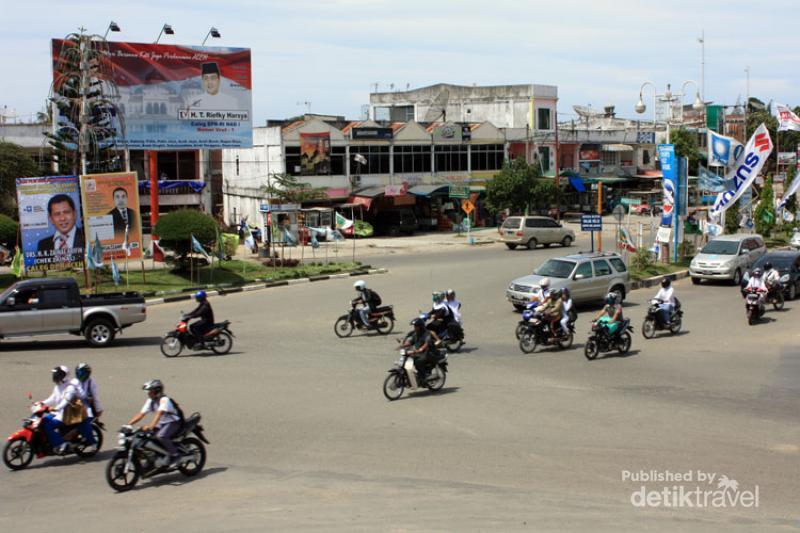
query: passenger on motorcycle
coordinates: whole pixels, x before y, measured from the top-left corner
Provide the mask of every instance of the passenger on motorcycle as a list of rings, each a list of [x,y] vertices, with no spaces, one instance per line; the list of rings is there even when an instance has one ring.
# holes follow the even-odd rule
[[[763,296],[767,293],[767,288],[764,282],[762,269],[756,268],[752,273],[745,288],[745,291],[752,290],[759,294],[760,300],[763,300]]]
[[[780,274],[778,270],[773,267],[772,263],[768,261],[764,265],[764,283],[768,291],[782,290],[780,282]]]
[[[402,346],[406,348],[414,348],[408,353],[414,359],[414,363],[418,378],[418,384],[423,385],[426,381],[428,368],[435,360],[435,349],[434,345],[438,338],[435,333],[426,329],[424,320],[417,318],[412,322],[413,326],[413,331],[406,338]]]
[[[143,431],[156,429],[156,439],[170,456],[161,460],[159,466],[175,466],[179,460],[177,449],[171,439],[180,429],[181,423],[179,412],[170,398],[164,394],[164,388],[162,382],[158,379],[154,379],[145,383],[142,388],[147,391],[148,399],[139,413],[132,417],[128,424],[133,425],[139,422],[149,413],[155,413],[153,420],[150,424],[142,426]]]
[[[568,288],[565,287],[561,289],[561,298],[563,310],[562,316],[560,323],[564,335],[568,335],[569,331],[570,313],[573,308],[573,302]]]
[[[42,418],[42,424],[49,441],[57,453],[62,454],[68,450],[68,444],[64,440],[62,433],[66,427],[63,422],[64,411],[69,404],[80,398],[78,391],[67,378],[69,369],[62,365],[51,369],[51,377],[55,385],[50,396],[41,402],[48,406],[53,412],[46,415]],[[78,429],[89,445],[95,445],[90,418],[86,418],[79,424]]]
[[[75,387],[82,402],[87,410],[87,414],[90,420],[100,418],[103,412],[103,409],[99,399],[97,382],[91,376],[92,370],[89,364],[84,362],[77,365],[75,369],[75,376],[70,383]]]
[[[461,304],[456,298],[455,290],[449,289],[445,293],[446,299],[446,303],[450,310],[452,314],[454,319],[460,324],[462,323],[461,316]]]
[[[199,305],[193,311],[184,317],[187,320],[195,318],[201,319],[190,325],[190,331],[198,341],[209,331],[214,327],[214,316],[212,308],[209,302],[205,291],[201,290],[193,294]]]
[[[441,292],[434,292],[432,295],[433,307],[429,314],[430,320],[427,329],[434,332],[442,332],[454,318],[450,307],[444,299],[444,294]]]
[[[663,324],[669,324],[671,315],[675,307],[676,299],[674,293],[674,289],[671,284],[671,280],[668,278],[663,278],[661,282],[661,287],[654,298],[660,301],[659,308]]]
[[[354,283],[354,288],[358,293],[358,297],[351,302],[355,305],[361,304],[362,306],[359,310],[359,315],[364,326],[368,327],[370,326],[369,319],[369,314],[375,312],[379,304],[380,298],[376,292],[367,288],[366,284],[363,280],[359,280]]]
[[[615,293],[608,293],[605,300],[606,304],[600,312],[595,318],[594,322],[600,322],[610,335],[615,334],[619,328],[623,320],[622,308],[621,304],[617,302],[617,297]]]
[[[555,289],[552,289],[548,291],[547,303],[544,308],[543,313],[543,317],[549,324],[551,335],[557,336],[556,325],[562,319],[564,311],[563,308],[563,303],[561,300],[561,292]]]

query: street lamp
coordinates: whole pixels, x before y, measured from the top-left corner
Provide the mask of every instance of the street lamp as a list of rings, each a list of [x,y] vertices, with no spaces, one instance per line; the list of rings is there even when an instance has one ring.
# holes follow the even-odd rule
[[[163,34],[170,35],[174,35],[174,31],[170,24],[165,23],[162,28],[155,42],[156,44],[159,42],[160,38]]]
[[[111,21],[104,35],[104,41],[107,37],[109,32],[120,32],[121,30],[117,23],[113,21]]]
[[[683,83],[680,94],[671,92],[671,85],[667,84],[663,94],[658,94],[655,86],[652,82],[646,81],[640,87],[639,99],[634,108],[637,113],[641,114],[645,112],[647,108],[643,100],[643,93],[645,86],[650,85],[653,89],[653,102],[654,110],[653,121],[654,129],[656,124],[656,101],[666,102],[669,111],[666,117],[667,137],[667,142],[669,142],[671,122],[676,118],[673,115],[673,102],[681,102],[681,113],[680,120],[683,121],[683,107],[682,102],[686,92],[686,87],[689,83],[694,84],[696,89],[695,100],[692,106],[695,111],[699,112],[703,110],[705,106],[700,96],[696,81],[688,80]]]
[[[201,46],[204,46],[209,36],[213,38],[221,38],[221,35],[218,29],[214,27],[211,27],[209,31],[203,41]]]

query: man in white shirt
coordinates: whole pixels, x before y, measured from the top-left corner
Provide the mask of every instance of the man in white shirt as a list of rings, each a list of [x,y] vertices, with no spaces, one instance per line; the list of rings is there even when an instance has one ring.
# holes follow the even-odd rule
[[[453,317],[458,324],[462,324],[461,313],[461,304],[456,298],[455,290],[449,289],[445,292],[446,298],[446,303],[452,313]]]
[[[63,421],[65,408],[72,402],[80,397],[77,389],[68,379],[68,368],[62,365],[51,369],[52,379],[55,385],[50,396],[41,402],[49,406],[52,412],[42,418],[42,424],[49,441],[57,453],[62,454],[67,451],[68,445],[65,441],[61,432],[65,427]],[[87,418],[77,427],[89,445],[93,446],[95,442],[91,426],[91,421]]]
[[[671,284],[671,280],[668,278],[662,278],[661,287],[655,298],[656,299],[661,301],[659,307],[663,324],[669,324],[671,314],[675,306],[675,301],[674,290]]]
[[[156,413],[151,423],[142,427],[143,430],[156,429],[156,439],[170,455],[157,466],[175,466],[180,459],[177,450],[171,439],[180,429],[182,421],[178,410],[170,398],[163,393],[163,385],[160,380],[154,379],[144,384],[142,389],[148,391],[148,399],[141,410],[129,421],[129,425],[134,425],[144,418],[149,413]]]
[[[770,291],[782,290],[780,286],[780,274],[778,270],[774,268],[771,262],[767,261],[764,265],[764,283],[767,289]]]

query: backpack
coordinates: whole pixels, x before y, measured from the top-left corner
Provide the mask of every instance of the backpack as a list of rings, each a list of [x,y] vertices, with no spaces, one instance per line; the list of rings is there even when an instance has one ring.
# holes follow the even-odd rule
[[[184,413],[178,403],[171,397],[169,397],[169,398],[173,405],[179,419],[180,424],[183,425],[185,422],[185,418]]]
[[[382,302],[381,297],[374,291],[368,289],[367,299],[367,303],[372,305],[375,307],[381,306]]]

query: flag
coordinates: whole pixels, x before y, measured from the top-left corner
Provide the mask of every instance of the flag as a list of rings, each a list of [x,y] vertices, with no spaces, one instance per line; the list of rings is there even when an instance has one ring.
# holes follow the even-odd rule
[[[335,228],[340,229],[346,230],[353,226],[353,221],[348,219],[339,213],[337,212],[335,215]]]
[[[357,153],[353,156],[355,161],[362,165],[367,165],[368,161],[366,157],[359,153]]]
[[[23,272],[22,261],[22,253],[18,245],[15,249],[15,255],[12,261],[11,266],[11,270],[14,275],[18,278],[22,277]]]
[[[317,239],[317,233],[314,229],[310,228],[311,235],[311,239],[310,244],[312,248],[317,248],[319,247],[319,243]]]
[[[620,226],[618,236],[618,240],[617,247],[623,250],[631,252],[636,252],[636,247],[633,243],[633,241],[627,228]]]
[[[762,213],[762,217],[761,215],[762,221],[766,224],[771,224],[775,221],[775,217],[771,210],[767,209],[765,209]]]
[[[800,172],[798,172],[794,178],[792,182],[788,188],[784,193],[783,197],[778,207],[780,209],[784,208],[786,204],[792,196],[797,192],[800,187]]]
[[[119,285],[121,281],[121,278],[119,270],[112,256],[111,261],[111,268],[112,278],[115,285]]]
[[[788,131],[786,130],[800,131],[800,118],[794,113],[790,107],[784,104],[780,104],[776,102],[774,105],[774,114],[779,123],[778,131]]]
[[[87,250],[87,267],[91,270],[100,269],[104,268],[103,259],[103,248],[98,236],[97,233],[94,243],[90,243]]]
[[[710,129],[708,131],[708,166],[731,166],[738,162],[739,157],[743,154],[743,145],[731,137],[725,136],[717,133]]]
[[[204,248],[192,233],[191,237],[192,245],[192,251],[201,254],[207,261],[212,262],[210,257]]]
[[[225,242],[219,229],[217,226],[216,235],[217,235],[216,240],[216,255],[219,260],[224,260],[226,256],[226,251]]]
[[[155,239],[152,242],[152,256],[154,261],[164,262],[165,258],[165,254],[163,250],[159,244],[159,240]]]
[[[701,165],[698,165],[698,170],[699,185],[700,189],[714,193],[719,193],[733,188],[732,182],[726,181],[724,176],[718,176]]]
[[[726,176],[726,180],[730,180],[734,186],[730,189],[719,193],[708,215],[712,216],[724,211],[734,203],[750,187],[766,162],[774,146],[764,123],[762,123],[748,141],[744,151],[744,155],[740,157],[735,165],[731,167]]]

